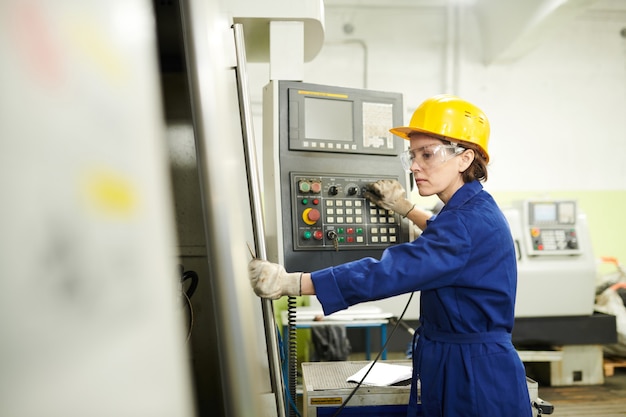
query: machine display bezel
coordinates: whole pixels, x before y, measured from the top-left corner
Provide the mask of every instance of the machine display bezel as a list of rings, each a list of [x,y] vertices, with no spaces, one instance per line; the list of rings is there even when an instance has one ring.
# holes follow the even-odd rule
[[[540,226],[560,225],[575,225],[576,221],[577,209],[575,201],[532,201],[528,203],[529,224]]]
[[[396,156],[402,151],[403,141],[389,132],[389,128],[394,126],[395,112],[402,102],[402,96],[398,93],[361,90],[309,84],[288,88],[289,103],[288,108],[289,149],[317,152],[363,154]]]

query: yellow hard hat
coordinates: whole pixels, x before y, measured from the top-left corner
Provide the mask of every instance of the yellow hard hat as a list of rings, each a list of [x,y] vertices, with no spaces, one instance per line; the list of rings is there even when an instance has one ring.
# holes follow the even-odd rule
[[[489,160],[488,145],[490,131],[489,122],[485,114],[476,106],[456,96],[448,94],[434,96],[424,101],[414,112],[408,126],[391,128],[389,132],[408,140],[411,132],[421,132],[446,137],[453,141],[470,143],[476,145],[482,152],[488,163]]]

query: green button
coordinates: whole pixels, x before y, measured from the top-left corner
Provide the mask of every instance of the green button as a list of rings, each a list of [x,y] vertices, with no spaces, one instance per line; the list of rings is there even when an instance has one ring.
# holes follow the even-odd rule
[[[344,232],[344,228],[340,227],[338,228],[337,229],[337,233],[339,234],[343,234]]]
[[[300,181],[299,183],[299,187],[300,191],[305,192],[309,192],[310,190],[310,185],[308,182],[304,181]]]
[[[360,235],[363,234],[363,229],[361,228],[356,228],[356,234]]]
[[[304,198],[303,200],[302,198],[302,204],[304,205],[308,204],[308,199]]]
[[[338,239],[337,239],[339,243],[344,243],[345,241],[345,237],[338,237]]]
[[[306,240],[309,240],[310,239],[312,235],[310,231],[305,231],[303,234],[303,238]]]

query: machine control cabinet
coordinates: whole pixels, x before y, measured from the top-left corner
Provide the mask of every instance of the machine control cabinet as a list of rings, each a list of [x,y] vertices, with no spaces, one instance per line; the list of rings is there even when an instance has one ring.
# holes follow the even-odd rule
[[[513,206],[502,209],[509,223],[517,252],[517,292],[515,317],[551,317],[588,316],[593,314],[594,306],[596,271],[596,261],[593,254],[586,216],[578,207],[577,200],[565,200],[529,199],[514,202]]]
[[[402,96],[398,93],[320,85],[293,81],[272,81],[264,88],[263,153],[263,174],[267,252],[269,261],[282,263],[288,271],[312,271],[366,257],[379,258],[386,247],[409,241],[409,222],[396,213],[382,209],[370,203],[364,195],[367,185],[380,179],[396,179],[407,189],[408,178],[399,161],[399,154],[408,146],[408,142],[389,133],[391,127],[403,124]]]

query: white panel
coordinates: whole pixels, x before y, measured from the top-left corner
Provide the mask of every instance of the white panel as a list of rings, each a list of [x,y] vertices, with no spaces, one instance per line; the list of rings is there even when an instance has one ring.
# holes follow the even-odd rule
[[[246,53],[248,62],[269,62],[270,54],[269,26],[272,21],[290,21],[303,23],[304,36],[302,46],[303,50],[302,59],[307,62],[314,58],[319,52],[324,40],[324,5],[323,0],[273,0],[269,1],[247,0],[229,0],[221,2],[224,9],[233,19],[234,23],[241,23],[243,27],[247,49]]]
[[[304,55],[304,22],[275,21],[269,22],[270,28],[270,80],[285,80],[302,81],[303,77]]]
[[[176,287],[179,280],[174,262],[175,237],[165,155],[151,3],[141,0],[81,1],[35,1],[7,0],[0,3],[0,190],[4,199],[0,211],[0,322],[2,333],[0,348],[0,415],[65,417],[82,416],[192,416],[193,412],[184,329]]]

